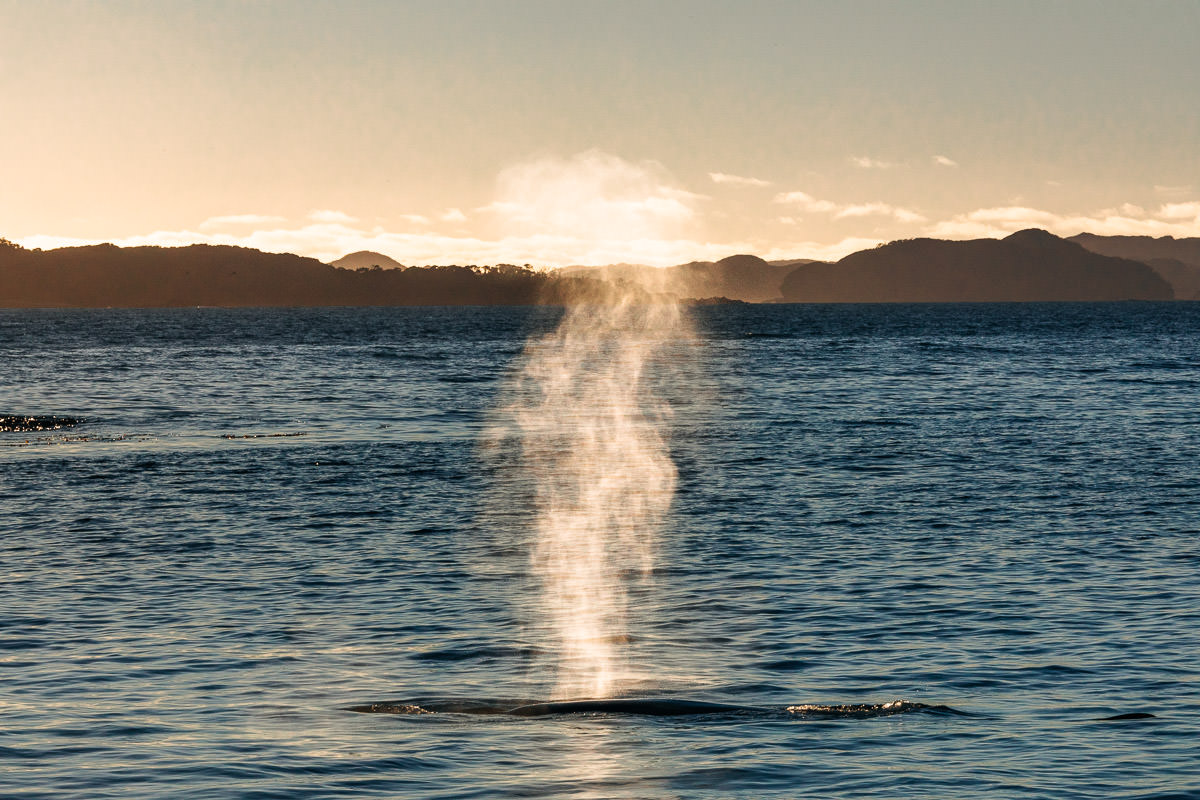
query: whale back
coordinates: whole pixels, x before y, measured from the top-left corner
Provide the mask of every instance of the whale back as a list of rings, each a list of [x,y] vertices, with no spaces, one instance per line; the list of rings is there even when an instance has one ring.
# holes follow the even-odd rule
[[[564,714],[596,713],[629,714],[656,716],[672,716],[714,714],[725,714],[761,710],[752,707],[690,700],[655,698],[617,698],[539,703],[517,707],[508,712],[513,715],[531,717]]]

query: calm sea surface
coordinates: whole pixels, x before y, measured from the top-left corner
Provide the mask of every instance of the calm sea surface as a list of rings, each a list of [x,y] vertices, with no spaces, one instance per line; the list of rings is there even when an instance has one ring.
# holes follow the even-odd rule
[[[693,309],[696,337],[670,343],[653,380],[674,409],[667,431],[680,482],[651,579],[637,585],[627,651],[646,677],[627,693],[755,706],[763,711],[680,717],[594,715],[360,714],[346,708],[378,701],[506,707],[547,698],[547,654],[529,634],[539,606],[529,577],[530,494],[487,441],[504,384],[530,335],[554,328],[559,314],[547,309],[120,310],[0,312],[0,414],[73,414],[86,423],[54,432],[0,434],[0,798],[794,798],[1200,798],[1200,303],[917,306],[760,306]],[[788,705],[878,704],[899,699],[939,707],[889,715],[790,714]],[[1153,718],[1098,721],[1136,712]]]

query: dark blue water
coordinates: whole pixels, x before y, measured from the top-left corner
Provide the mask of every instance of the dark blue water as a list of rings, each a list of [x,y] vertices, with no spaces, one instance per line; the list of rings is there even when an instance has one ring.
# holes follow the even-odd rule
[[[347,707],[384,701],[504,707],[546,699],[548,657],[526,631],[537,607],[528,575],[529,492],[484,441],[505,378],[530,334],[554,326],[557,312],[529,308],[0,312],[0,412],[86,417],[77,428],[0,435],[0,793],[4,798],[499,798],[796,798],[1186,798],[1200,795],[1200,304],[1087,305],[728,307],[695,309],[696,339],[672,342],[656,388],[675,406],[669,438],[681,480],[652,581],[639,587],[628,648],[650,677],[631,693],[771,709],[681,717],[629,715],[358,714]],[[952,708],[885,714],[787,714],[787,705],[879,704],[897,700]],[[1154,718],[1096,721],[1132,711]]]

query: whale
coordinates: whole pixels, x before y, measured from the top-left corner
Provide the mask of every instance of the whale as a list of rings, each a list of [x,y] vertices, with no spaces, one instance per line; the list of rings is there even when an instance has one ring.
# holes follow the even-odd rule
[[[740,705],[669,698],[611,698],[560,701],[508,703],[483,701],[453,700],[381,702],[352,706],[345,710],[363,713],[411,714],[460,713],[478,715],[507,715],[523,717],[537,717],[573,714],[611,714],[657,716],[674,716],[743,713],[769,713],[768,709]]]
[[[712,702],[666,697],[622,697],[550,701],[519,701],[444,699],[424,699],[377,702],[353,706],[345,710],[362,713],[414,715],[453,713],[477,715],[503,715],[521,717],[548,717],[564,715],[624,715],[662,717],[702,716],[707,715],[799,718],[810,719],[879,717],[912,712],[971,716],[952,708],[900,700],[882,704],[792,705],[782,708]]]
[[[980,715],[945,706],[902,700],[872,704],[804,704],[781,707],[767,707],[662,697],[624,697],[535,702],[514,700],[424,699],[376,702],[348,707],[343,710],[360,713],[406,715],[459,714],[511,716],[533,718],[573,715],[623,715],[656,717],[713,716],[730,716],[819,720],[838,719],[865,719],[917,712],[941,716],[975,717]],[[1156,714],[1145,712],[1130,712],[1088,720],[1096,722],[1117,722],[1156,719]]]
[[[643,715],[648,716],[675,716],[742,713],[768,713],[767,709],[748,706],[670,698],[614,698],[536,703],[517,707],[506,712],[514,716],[533,717],[554,715],[594,713]]]
[[[1090,721],[1100,721],[1104,722],[1113,721],[1126,721],[1152,719],[1158,718],[1155,714],[1146,712],[1129,712],[1106,717],[1094,718]]]

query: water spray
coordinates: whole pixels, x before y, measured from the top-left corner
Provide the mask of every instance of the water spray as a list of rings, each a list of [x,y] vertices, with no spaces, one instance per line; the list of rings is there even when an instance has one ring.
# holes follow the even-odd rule
[[[658,532],[672,503],[677,476],[664,433],[671,408],[653,392],[650,371],[663,349],[686,329],[679,303],[640,290],[610,284],[568,303],[557,329],[527,343],[508,411],[520,448],[521,465],[531,482],[536,512],[531,563],[540,591],[539,609],[545,617],[542,646],[557,655],[553,698],[610,697],[628,674],[629,591],[631,583],[648,576],[653,567]]]

